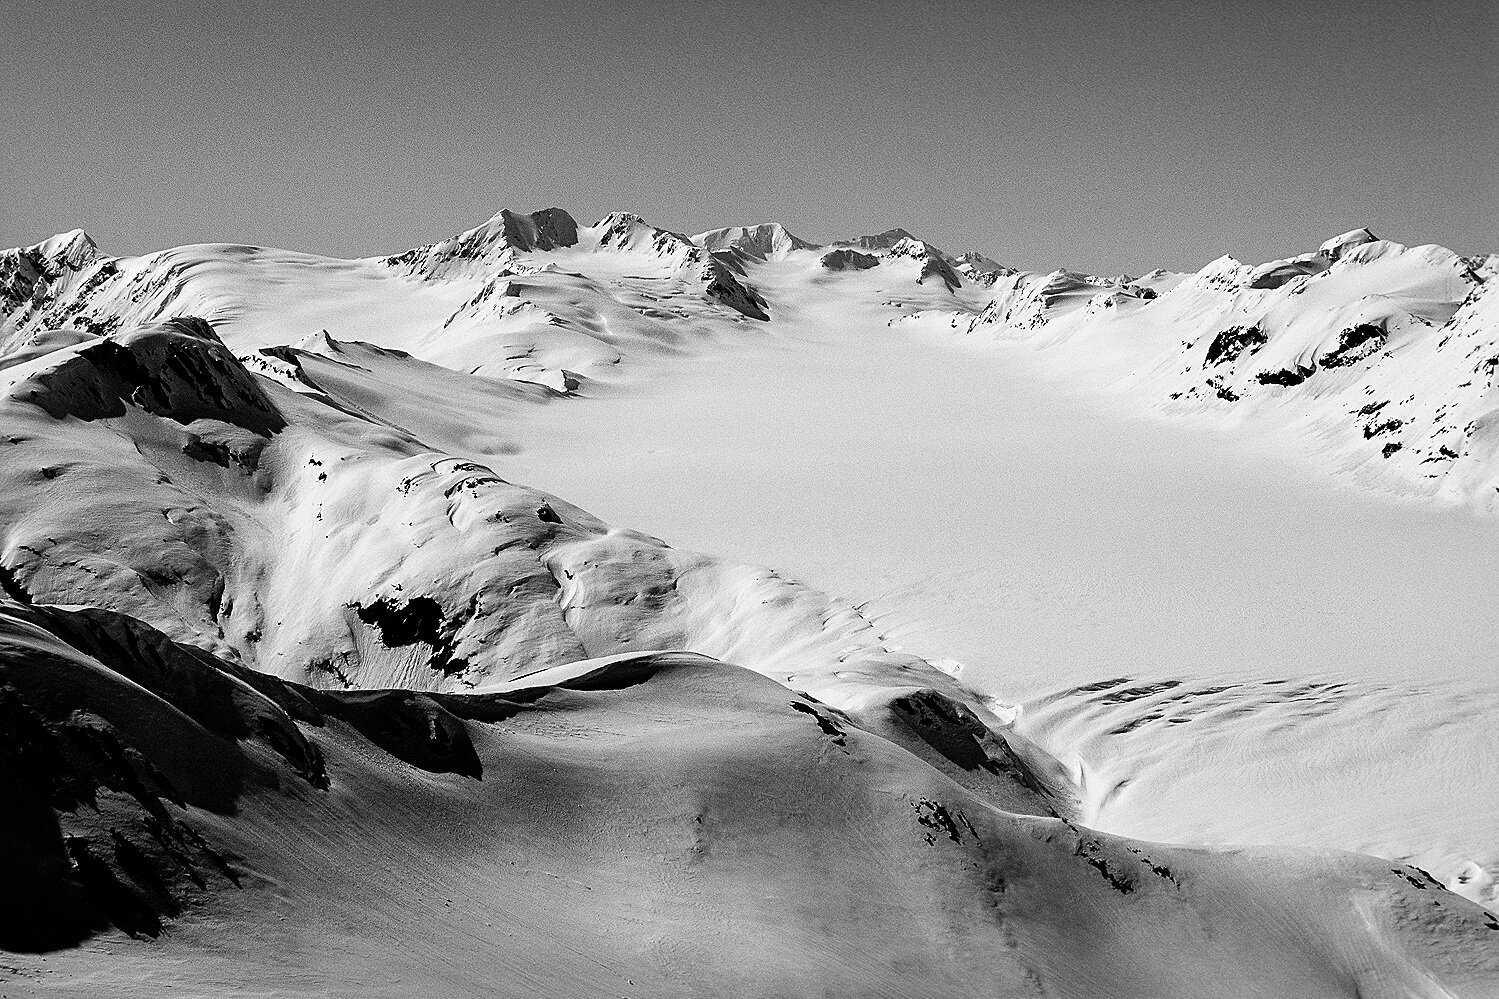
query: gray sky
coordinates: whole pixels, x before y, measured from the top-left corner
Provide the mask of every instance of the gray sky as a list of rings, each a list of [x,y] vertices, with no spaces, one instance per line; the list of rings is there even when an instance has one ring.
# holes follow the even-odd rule
[[[0,31],[0,247],[34,242],[56,231],[83,226],[110,252],[135,253],[193,241],[244,241],[346,256],[401,250],[473,226],[500,208],[565,207],[586,224],[614,209],[636,211],[657,225],[693,232],[721,225],[775,220],[817,242],[901,225],[954,252],[973,248],[1017,266],[1141,271],[1157,265],[1192,269],[1225,251],[1253,262],[1300,251],[1359,224],[1404,243],[1440,242],[1462,252],[1499,251],[1499,7],[1486,2],[1129,4],[1125,3],[596,3],[460,4],[351,2],[308,5],[122,2],[88,8],[68,3],[6,4]]]

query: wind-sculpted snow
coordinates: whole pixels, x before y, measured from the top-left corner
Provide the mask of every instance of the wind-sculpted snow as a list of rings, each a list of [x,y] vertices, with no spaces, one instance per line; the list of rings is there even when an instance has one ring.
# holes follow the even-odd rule
[[[833,708],[736,667],[689,654],[661,653],[582,662],[518,680],[490,694],[326,693],[260,677],[252,688],[235,668],[122,619],[0,604],[0,762],[12,803],[27,814],[8,839],[3,936],[10,987],[45,992],[79,974],[112,996],[210,989],[213,982],[254,982],[283,994],[409,995],[413,987],[465,994],[522,987],[647,988],[652,995],[899,994],[1099,995],[1119,995],[1366,996],[1447,995],[1482,983],[1499,961],[1499,921],[1414,869],[1350,855],[1219,854],[1110,837],[1056,818],[1007,813]],[[157,945],[117,942],[107,951],[57,949],[107,928]],[[605,930],[627,919],[630,936]],[[26,954],[51,950],[46,967]]]
[[[1418,869],[1358,854],[1205,850],[1134,841],[1082,826],[1098,792],[1014,727],[1014,713],[892,642],[853,604],[764,567],[677,548],[511,479],[538,408],[603,404],[673,366],[830,324],[856,324],[872,337],[921,324],[1023,338],[1080,354],[1136,338],[1115,380],[1188,414],[1217,409],[1309,423],[1337,447],[1474,500],[1493,492],[1494,262],[1354,234],[1259,269],[1222,259],[1193,277],[1016,273],[976,253],[953,257],[900,229],[822,248],[773,224],[716,230],[692,238],[617,213],[580,228],[561,210],[499,214],[477,229],[403,254],[350,262],[270,249],[205,243],[135,258],[107,258],[79,231],[0,256],[0,950],[49,953],[48,967],[112,996],[257,980],[281,994],[457,993],[1191,996],[1499,995],[1499,920]],[[6,988],[59,988],[37,958],[7,958]],[[1122,711],[1114,727],[1144,730],[1165,715]]]

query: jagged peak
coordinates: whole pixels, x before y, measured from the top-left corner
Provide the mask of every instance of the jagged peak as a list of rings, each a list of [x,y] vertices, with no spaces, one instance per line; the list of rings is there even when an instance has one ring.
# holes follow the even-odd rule
[[[55,235],[37,245],[34,249],[47,259],[65,263],[75,269],[79,268],[94,260],[98,255],[98,248],[95,242],[83,229],[79,228]]]
[[[702,233],[691,238],[693,242],[712,251],[737,250],[758,258],[782,257],[793,251],[821,249],[819,245],[796,236],[780,223],[758,223],[753,225],[725,227]]]
[[[910,257],[920,259],[924,259],[932,256],[945,257],[943,253],[925,241],[915,237],[907,236],[888,248],[888,256],[893,257]]]
[[[98,260],[100,256],[96,242],[82,229],[75,229],[56,234],[36,244],[0,251],[0,260],[25,261],[45,272],[57,273],[64,269],[79,270]]]
[[[1017,269],[1008,267],[976,251],[968,251],[958,255],[955,259],[959,267],[969,269],[973,275],[991,274],[1012,275],[1017,273]]]
[[[574,245],[577,240],[577,225],[572,216],[563,209],[552,207],[527,214],[502,209],[483,223],[454,237],[431,245],[441,246],[454,241],[471,246],[501,244],[517,251],[549,250]]]
[[[690,260],[707,252],[684,234],[654,226],[637,214],[626,212],[613,212],[592,227],[598,246],[622,250],[648,249],[661,256],[681,256]]]
[[[639,226],[650,226],[643,217],[631,212],[617,211],[609,214],[597,222],[593,228],[614,228],[622,225]]]
[[[518,214],[503,209],[490,222],[499,221],[503,236],[509,244],[520,250],[528,251],[537,250],[548,251],[575,245],[578,240],[578,228],[575,219],[563,209],[553,207],[526,214]]]
[[[902,228],[894,228],[878,234],[860,236],[850,239],[840,241],[834,245],[855,247],[864,250],[887,250],[904,240],[915,239],[913,235]]]
[[[577,224],[571,215],[559,208],[550,208],[527,214],[517,213],[504,208],[482,224],[455,236],[383,259],[387,265],[407,268],[411,273],[429,277],[449,276],[454,273],[472,271],[477,263],[490,270],[503,270],[512,266],[518,253],[552,250],[575,245],[578,238]]]
[[[610,213],[596,223],[592,228],[603,233],[645,233],[653,237],[662,234],[676,236],[687,242],[692,242],[686,236],[655,226],[636,213],[619,211]]]
[[[295,345],[298,350],[328,355],[343,353],[343,344],[332,336],[328,330],[324,329],[305,337]]]

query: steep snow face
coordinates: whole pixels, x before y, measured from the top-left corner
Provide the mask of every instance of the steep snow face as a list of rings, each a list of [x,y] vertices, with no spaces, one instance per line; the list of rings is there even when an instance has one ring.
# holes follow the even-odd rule
[[[576,221],[562,209],[552,208],[522,216],[504,209],[482,225],[449,239],[387,258],[385,263],[419,277],[442,278],[488,276],[514,265],[516,254],[534,251],[547,251],[574,245],[579,241]]]
[[[72,278],[99,260],[97,247],[89,236],[80,229],[54,236],[34,246],[0,251],[0,302],[7,313],[22,307],[29,301],[54,297],[62,291]]]
[[[599,222],[589,233],[589,240],[595,247],[626,252],[670,273],[675,272],[700,285],[705,295],[752,319],[767,320],[765,300],[758,292],[742,283],[743,268],[735,253],[713,251],[712,247],[699,246],[687,236],[651,226],[638,216],[628,213],[614,213]]]
[[[954,266],[956,271],[972,282],[991,287],[1000,277],[1010,276],[1018,272],[1014,269],[1007,267],[979,253],[970,251],[959,255],[955,260]]]
[[[1407,247],[1378,239],[1361,229],[1329,241],[1319,251],[1253,268],[1226,257],[1159,293],[1141,284],[1109,285],[1061,271],[1043,278],[1024,274],[995,283],[995,298],[971,329],[1084,350],[1088,344],[1134,344],[1133,370],[1119,382],[1120,390],[1147,395],[1168,411],[1263,421],[1297,428],[1336,464],[1351,468],[1362,480],[1386,489],[1494,509],[1499,496],[1495,474],[1492,393],[1499,350],[1492,279],[1480,264],[1437,246]]]
[[[963,286],[961,281],[944,255],[929,244],[923,241],[908,237],[898,241],[888,249],[887,256],[892,259],[907,258],[921,262],[921,268],[917,283],[923,283],[929,279],[937,279],[952,292]]]

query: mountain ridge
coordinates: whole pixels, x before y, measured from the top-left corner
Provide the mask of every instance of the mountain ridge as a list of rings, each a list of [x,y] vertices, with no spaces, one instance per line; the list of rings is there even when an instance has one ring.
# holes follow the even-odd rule
[[[1227,987],[1244,996],[1492,995],[1499,976],[1499,924],[1454,874],[1356,854],[1163,846],[1088,828],[1088,774],[1020,733],[1017,709],[965,687],[948,664],[901,649],[864,607],[763,567],[675,547],[509,478],[534,408],[598,405],[718,349],[781,348],[831,322],[884,336],[1022,340],[1149,406],[1187,418],[1314,424],[1325,454],[1351,455],[1417,495],[1491,509],[1499,470],[1493,388],[1499,356],[1495,258],[1398,245],[1355,229],[1311,252],[1253,267],[1224,256],[1191,276],[1017,272],[975,254],[955,257],[901,230],[818,247],[771,223],[686,236],[617,212],[588,227],[550,209],[497,215],[467,232],[394,256],[345,261],[267,248],[201,243],[134,258],[107,257],[79,230],[0,255],[0,680],[0,784],[25,805],[0,864],[24,893],[0,908],[0,948],[39,954],[128,996],[136,975],[202,989],[202,975],[270,979],[290,993],[321,989],[328,919],[346,919],[355,991],[388,993],[413,966],[393,940],[419,934],[436,957],[425,973],[459,991],[481,991],[498,959],[533,991],[562,980],[586,991],[644,980],[656,994],[763,993],[814,983],[830,994],[925,994],[936,980],[960,994],[1081,995],[1108,980],[1119,997],[1189,996]],[[615,913],[657,943],[641,949],[608,934]],[[768,950],[794,956],[790,971],[762,960]],[[576,955],[603,947],[605,969]]]

